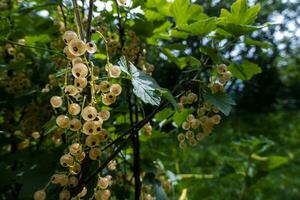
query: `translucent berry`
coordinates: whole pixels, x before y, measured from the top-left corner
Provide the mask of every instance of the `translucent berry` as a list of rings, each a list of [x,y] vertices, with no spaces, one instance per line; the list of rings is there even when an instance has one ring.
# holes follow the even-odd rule
[[[221,74],[225,73],[226,71],[226,65],[224,64],[220,64],[219,66],[218,64],[216,68],[218,73]]]
[[[67,85],[64,90],[66,94],[70,95],[68,96],[73,96],[73,97],[77,95],[78,93],[79,95],[79,89],[76,87],[72,85]]]
[[[44,190],[39,190],[35,192],[33,196],[34,200],[45,200],[46,198],[46,194]]]
[[[62,186],[66,186],[68,183],[68,176],[64,174],[56,174],[52,176],[51,182],[54,184],[58,184]]]
[[[79,143],[76,143],[72,144],[69,148],[69,150],[70,154],[75,156],[81,153],[82,152],[82,148],[80,144]]]
[[[69,50],[68,46],[66,46],[63,51],[66,56],[71,59],[75,58],[75,57]]]
[[[193,114],[189,114],[186,119],[189,123],[190,122],[195,119],[195,116]]]
[[[204,133],[200,132],[196,134],[196,138],[198,141],[202,141],[205,137],[206,135]]]
[[[197,144],[197,140],[193,138],[191,138],[190,137],[189,142],[191,146],[196,146]]]
[[[76,163],[69,168],[71,174],[77,175],[81,170],[81,165],[78,163]]]
[[[221,116],[217,114],[215,116],[214,114],[211,118],[213,123],[215,124],[219,124],[221,120]]]
[[[57,108],[61,107],[63,102],[61,97],[57,96],[53,96],[52,98],[51,96],[50,102],[53,108]]]
[[[63,35],[63,39],[66,44],[67,44],[72,40],[76,38],[77,38],[77,34],[73,31],[66,31]]]
[[[119,96],[120,95],[122,91],[122,87],[118,84],[112,84],[110,88],[110,92],[114,94],[116,95],[114,96]]]
[[[84,78],[78,77],[80,78],[75,78],[74,83],[75,86],[79,88],[85,88],[87,86],[88,82],[86,78]]]
[[[59,200],[69,200],[71,197],[71,195],[69,191],[67,190],[62,190],[59,194]]]
[[[72,59],[72,66],[74,66],[79,63],[83,63],[82,59],[80,57],[76,57]]]
[[[110,180],[108,178],[104,177],[100,177],[98,181],[98,187],[101,189],[106,189],[109,185]]]
[[[176,107],[179,112],[183,110],[184,109],[184,105],[182,103],[178,103],[177,102]]]
[[[63,155],[60,159],[60,164],[64,167],[68,167],[72,165],[74,161],[73,156],[70,155],[70,154],[67,154]]]
[[[119,66],[114,65],[110,67],[109,68],[109,75],[114,78],[118,78],[120,76],[121,72],[121,70]]]
[[[193,138],[194,136],[194,135],[193,131],[187,131],[185,134],[186,138],[189,139]]]
[[[78,115],[80,113],[81,109],[80,105],[76,103],[71,103],[73,104],[69,104],[68,108],[68,112],[72,115]]]
[[[198,98],[198,95],[194,93],[190,92],[192,93],[190,93],[187,95],[188,103],[191,104],[195,102],[197,102]]]
[[[102,100],[103,104],[108,106],[109,105],[113,104],[116,100],[116,97],[114,93],[108,92],[110,93],[107,93],[102,96]]]
[[[188,98],[187,97],[183,95],[183,96],[180,97],[180,103],[184,104],[183,105],[188,103]]]
[[[191,127],[191,128],[195,129],[199,128],[200,124],[200,120],[198,119],[193,119],[193,121],[192,119],[190,123]]]
[[[80,120],[75,118],[74,118],[70,120],[70,130],[75,131],[79,131],[80,130],[82,125]]]
[[[95,43],[93,42],[88,42],[86,45],[86,49],[88,53],[92,53],[92,54],[96,52],[97,51],[97,47]]]
[[[99,159],[100,155],[101,155],[101,151],[100,148],[92,148],[89,152],[89,157],[91,160],[95,160]]]
[[[81,114],[82,118],[87,121],[91,121],[95,119],[97,116],[97,111],[95,107],[91,106],[87,106],[82,110]]]
[[[190,128],[190,124],[189,123],[185,121],[185,122],[182,123],[182,127],[184,130],[188,130]]]
[[[75,64],[72,68],[72,75],[76,78],[80,78],[78,77],[85,78],[88,74],[88,69],[86,65],[82,63],[79,63]]]
[[[102,119],[97,117],[96,119],[100,119],[96,121],[92,121],[94,122],[94,133],[92,134],[97,134],[101,132],[102,128],[102,123],[103,123]]]
[[[75,56],[79,56],[83,55],[86,51],[86,47],[85,43],[81,40],[77,38],[72,39],[69,43],[68,46],[70,53],[74,55]]]
[[[110,117],[110,112],[107,110],[103,110],[98,113],[99,117],[101,117],[103,120],[104,121],[108,120]]]
[[[84,186],[82,190],[78,195],[78,197],[84,197],[87,193],[87,188],[85,187]]]
[[[100,141],[105,141],[108,137],[109,132],[105,129],[101,129],[101,130],[97,135],[100,139]]]
[[[110,171],[116,170],[117,162],[115,160],[111,160],[108,164],[107,166],[109,170],[112,170]]]
[[[225,71],[227,72],[223,73],[223,78],[226,82],[230,80],[232,76],[232,75],[230,71]]]
[[[184,141],[186,136],[184,135],[186,134],[180,133],[179,133],[177,137],[177,138],[179,142],[183,142]]]
[[[68,185],[72,188],[76,187],[78,184],[78,178],[75,176],[70,176],[68,181]]]
[[[70,122],[69,118],[65,115],[59,115],[56,119],[56,125],[57,123],[58,127],[63,128],[68,128],[69,126],[69,122]]]
[[[91,135],[94,134],[95,130],[95,125],[94,121],[87,121],[83,124],[82,131],[83,133],[87,135]]]
[[[100,141],[100,138],[98,136],[94,135],[90,135],[86,137],[85,144],[89,147],[94,147],[98,145],[99,145]]]
[[[84,160],[86,156],[85,152],[84,151],[80,153],[81,154],[76,155],[76,159],[80,162]]]
[[[110,89],[110,83],[107,81],[103,81],[99,83],[101,84],[98,85],[98,89],[102,92],[108,92]]]
[[[99,190],[96,192],[95,193],[95,199],[98,200],[108,200],[110,198],[111,194],[110,190],[106,189],[107,190]]]

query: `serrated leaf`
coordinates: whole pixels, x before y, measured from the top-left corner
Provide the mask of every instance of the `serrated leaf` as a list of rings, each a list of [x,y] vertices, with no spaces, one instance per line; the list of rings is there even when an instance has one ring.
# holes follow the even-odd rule
[[[243,80],[250,80],[253,76],[262,72],[261,68],[258,65],[247,60],[243,63],[243,64],[239,66],[240,65],[232,64],[228,66],[228,70],[237,78]]]
[[[239,36],[251,33],[257,30],[259,30],[265,27],[266,26],[255,26],[247,25],[237,24],[230,22],[224,22],[222,21],[217,23],[217,27],[225,31],[226,32],[238,37]],[[221,35],[222,33],[221,31],[221,33],[219,32]]]
[[[138,69],[131,63],[130,64],[130,68],[131,70],[133,90],[134,94],[138,97],[145,103],[149,103],[149,104],[158,106],[161,102],[161,98],[158,91],[162,89],[160,87],[152,77],[146,74],[142,71]]]
[[[206,35],[208,34],[216,28],[216,19],[215,17],[211,17],[206,19],[200,20],[198,20],[198,21],[188,25],[189,24],[181,24],[177,26],[178,30],[180,30],[188,32],[194,35]]]
[[[203,94],[204,100],[209,102],[213,104],[215,106],[223,113],[227,116],[228,116],[232,108],[232,105],[236,105],[234,101],[231,97],[231,96],[226,93],[220,92],[214,94],[210,93],[205,93]]]
[[[121,70],[127,74],[130,75],[129,70],[128,72],[127,62],[124,56],[122,56],[119,61],[118,64]]]

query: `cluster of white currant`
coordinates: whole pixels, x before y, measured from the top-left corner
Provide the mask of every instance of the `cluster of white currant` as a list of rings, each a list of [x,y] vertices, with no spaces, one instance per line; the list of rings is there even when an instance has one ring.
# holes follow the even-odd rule
[[[180,101],[177,105],[180,112],[186,105],[191,105],[198,102],[200,106],[198,107],[197,111],[193,114],[189,114],[186,119],[181,126],[185,133],[179,133],[177,137],[179,144],[180,148],[186,147],[186,140],[188,140],[190,145],[195,146],[199,141],[203,140],[205,136],[209,135],[211,133],[214,126],[220,123],[221,117],[218,113],[219,113],[219,109],[207,102],[205,102],[201,105],[196,94],[189,91],[186,95],[181,96]]]
[[[94,83],[98,78],[93,75],[93,64],[85,59],[84,55],[86,52],[91,53],[95,53],[97,49],[95,43],[91,42],[86,43],[77,37],[76,33],[72,31],[66,31],[63,36],[64,42],[68,45],[64,48],[64,52],[71,61],[72,67],[70,70],[74,80],[72,85],[68,85],[66,80],[65,82],[63,96],[52,96],[50,100],[51,105],[55,109],[66,107],[68,113],[57,116],[56,123],[58,127],[73,132],[76,137],[72,137],[72,144],[70,145],[67,153],[61,156],[60,161],[61,166],[67,169],[68,172],[58,173],[53,176],[51,182],[64,187],[59,196],[59,199],[70,200],[70,193],[67,188],[77,187],[78,181],[78,177],[81,171],[82,161],[86,158],[86,154],[90,160],[99,160],[102,153],[99,145],[108,138],[109,132],[101,126],[110,118],[110,112],[107,110],[97,110],[96,104],[102,103],[107,106],[111,105],[116,101],[116,97],[120,95],[122,91],[122,87],[114,79],[114,83],[109,82],[110,79],[117,78],[121,75],[121,71],[119,67],[108,63],[105,67],[107,74],[107,80],[102,81],[98,84]],[[112,183],[112,177],[108,175],[104,177],[99,177],[98,185],[93,196],[97,199],[107,200],[112,195],[108,188]],[[34,195],[35,200],[43,200],[45,194],[45,189],[37,191]],[[90,89],[91,100],[87,105],[84,98],[82,98],[84,92]],[[107,166],[107,170],[115,170],[117,164],[115,160],[111,160]],[[78,194],[80,198],[85,195],[86,187],[82,192]],[[95,97],[100,95],[100,99]],[[82,144],[82,138],[85,138]]]
[[[227,66],[225,64],[221,64],[216,66],[217,76],[212,76],[210,79],[210,81],[209,86],[213,94],[219,92],[223,92],[224,90],[224,85],[230,80],[232,76],[231,72],[227,70]]]
[[[0,87],[3,87],[6,92],[12,94],[22,90],[25,90],[31,87],[31,81],[25,73],[23,72],[18,71],[11,75],[8,75],[8,71],[6,70],[4,70],[0,72]]]

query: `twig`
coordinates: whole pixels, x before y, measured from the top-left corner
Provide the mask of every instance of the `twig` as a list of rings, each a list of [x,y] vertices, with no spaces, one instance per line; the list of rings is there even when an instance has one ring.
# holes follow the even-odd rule
[[[62,15],[64,23],[65,29],[66,31],[67,29],[67,21],[66,16],[63,9],[62,3],[62,1],[59,5]]]
[[[89,3],[88,17],[87,22],[86,37],[86,42],[89,42],[91,39],[91,23],[93,15],[93,12],[94,0],[90,0]]]
[[[55,54],[62,55],[63,57],[63,54],[58,52],[58,51],[53,50],[40,47],[38,47],[27,45],[23,45],[16,42],[14,42],[10,40],[6,40],[6,42],[19,46],[26,48],[29,48],[41,50],[51,52]]]
[[[79,30],[81,40],[84,40],[84,36],[82,23],[78,7],[77,2],[77,0],[72,0],[75,14],[77,22],[77,26]]]

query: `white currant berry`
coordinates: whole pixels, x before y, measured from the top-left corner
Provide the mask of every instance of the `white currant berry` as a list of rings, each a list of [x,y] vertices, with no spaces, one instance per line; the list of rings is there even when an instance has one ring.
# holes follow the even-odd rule
[[[101,117],[103,120],[104,121],[108,120],[110,117],[110,112],[107,110],[103,110],[98,113],[99,117]]]
[[[82,148],[80,144],[78,143],[73,143],[69,148],[69,150],[70,154],[75,156],[81,153],[82,152]]]
[[[107,81],[101,81],[99,85],[96,87],[98,87],[98,91],[99,90],[102,92],[108,92],[110,89],[110,83]]]
[[[112,170],[110,171],[116,170],[117,162],[115,160],[111,160],[108,164],[107,166],[109,170]]]
[[[81,165],[78,163],[76,163],[69,168],[71,174],[76,175],[81,171]]]
[[[51,96],[50,102],[53,108],[57,108],[61,107],[63,102],[61,97],[57,96],[53,96],[52,98]]]
[[[60,164],[64,167],[68,167],[72,165],[74,161],[73,156],[70,155],[70,154],[67,154],[63,155],[60,159]]]
[[[97,51],[97,47],[95,43],[93,42],[88,42],[86,45],[86,49],[88,53],[92,53],[92,54],[96,52]]]
[[[34,200],[45,200],[46,198],[46,194],[44,190],[39,190],[35,192],[33,196]]]
[[[56,174],[52,176],[51,182],[54,184],[58,184],[62,186],[66,186],[68,183],[68,176],[64,174]]]
[[[110,190],[106,189],[107,190],[99,190],[96,192],[95,193],[95,199],[98,200],[108,200],[110,198],[111,194]]]
[[[83,124],[82,131],[83,133],[87,135],[91,135],[94,134],[95,130],[95,125],[94,121],[87,121]]]
[[[177,137],[177,138],[179,142],[183,142],[184,141],[186,136],[184,135],[186,134],[180,133],[179,133]]]
[[[89,154],[89,158],[92,160],[98,160],[101,154],[101,152],[100,148],[92,148],[91,150],[90,148]]]
[[[79,194],[78,193],[78,197],[84,197],[87,193],[87,189],[88,188],[84,187],[83,188]]]
[[[83,88],[82,89],[86,87],[88,83],[87,79],[86,78],[78,77],[80,78],[75,78],[74,83],[75,86],[79,88]]]
[[[71,193],[67,190],[62,190],[59,194],[59,200],[69,200],[71,197]]]
[[[86,47],[85,43],[81,40],[77,38],[72,39],[69,43],[68,46],[70,53],[74,55],[75,56],[79,56],[83,55],[86,51]]]
[[[107,106],[112,104],[116,101],[116,97],[114,93],[109,92],[109,93],[104,94],[102,97],[102,102],[104,105],[108,105]]]
[[[79,131],[81,129],[82,125],[80,120],[75,118],[74,118],[70,120],[70,130],[75,131]]]
[[[121,88],[120,84],[112,84],[110,88],[110,92],[114,94],[116,95],[114,96],[119,96],[120,95],[122,91],[122,86]]]
[[[87,106],[82,110],[81,114],[82,118],[87,121],[91,121],[95,119],[97,116],[97,111],[95,107],[91,106]]]
[[[76,38],[77,38],[77,34],[73,31],[66,31],[63,35],[63,39],[66,44],[67,44],[72,40]]]
[[[190,124],[189,123],[185,121],[185,122],[182,123],[182,127],[184,130],[188,130],[190,128]]]
[[[67,85],[64,90],[66,94],[70,95],[68,96],[73,96],[73,97],[77,95],[78,93],[79,95],[79,91],[80,92],[78,88],[72,85]]]
[[[79,63],[83,63],[83,61],[80,57],[76,57],[72,59],[72,66],[74,66]]]
[[[68,128],[69,126],[69,122],[70,122],[69,118],[65,115],[59,115],[56,119],[56,125],[57,123],[58,127],[63,128]]]
[[[100,177],[98,181],[98,187],[101,189],[106,189],[109,185],[110,180],[108,178],[104,177]]]
[[[82,63],[79,63],[75,64],[72,68],[72,75],[76,78],[80,78],[78,77],[85,78],[88,74],[88,69],[86,65]]]
[[[70,176],[68,181],[68,185],[72,188],[76,187],[78,184],[78,178],[75,176]]]
[[[71,103],[73,104],[69,104],[68,108],[68,112],[72,115],[78,115],[80,113],[81,109],[80,105],[76,103]]]
[[[94,135],[90,135],[86,137],[85,144],[89,147],[94,147],[100,144],[100,138],[98,136]]]
[[[110,67],[109,68],[109,75],[114,78],[118,78],[120,76],[121,72],[121,70],[119,66],[114,65]]]
[[[66,46],[63,51],[66,56],[71,59],[75,58],[75,57],[69,50],[68,46]]]

